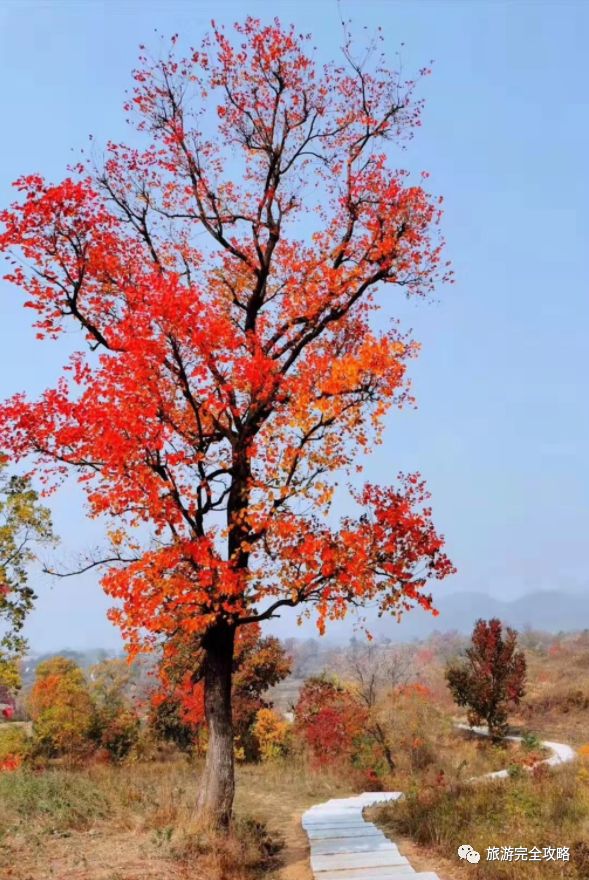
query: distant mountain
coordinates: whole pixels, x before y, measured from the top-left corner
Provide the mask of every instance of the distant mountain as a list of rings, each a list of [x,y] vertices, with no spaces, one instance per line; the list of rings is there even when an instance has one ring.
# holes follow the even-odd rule
[[[482,593],[463,592],[437,597],[435,603],[440,615],[436,617],[416,610],[406,615],[400,624],[385,624],[382,618],[374,630],[379,635],[386,635],[394,641],[409,641],[416,638],[425,638],[435,631],[457,631],[461,633],[469,633],[477,619],[496,617],[506,624],[519,630],[532,629],[555,633],[562,631],[578,631],[589,628],[589,593],[565,593],[557,591],[538,591],[510,601],[501,600]]]
[[[378,618],[374,612],[366,613],[366,622],[370,631],[377,639],[385,638],[395,642],[407,642],[427,638],[435,632],[456,632],[469,635],[477,619],[495,617],[521,631],[527,629],[539,630],[551,633],[580,631],[589,628],[589,592],[562,592],[554,590],[534,592],[510,601],[498,599],[483,593],[465,591],[445,594],[441,590],[434,598],[439,615],[435,617],[419,608],[405,614],[400,623],[389,617]],[[291,638],[302,641],[308,640],[313,647],[310,653],[348,643],[353,635],[364,638],[355,626],[354,614],[350,614],[344,620],[331,623],[325,638],[313,641],[318,634],[311,624],[299,629],[290,618],[271,623],[266,630],[284,640]],[[82,667],[86,668],[107,658],[116,656],[116,652],[97,648],[84,651],[63,650],[42,654],[31,654],[25,659],[24,668],[25,684],[33,680],[36,666],[43,660],[56,655],[70,657]]]
[[[32,653],[26,656],[23,662],[22,669],[23,683],[25,686],[31,683],[34,679],[36,667],[42,662],[55,656],[65,657],[72,660],[76,663],[83,669],[87,668],[115,656],[116,652],[107,650],[102,648],[94,648],[83,651],[68,649],[57,650],[44,653]]]
[[[505,623],[521,631],[528,628],[552,633],[580,631],[589,628],[589,589],[584,592],[537,591],[513,600],[502,600],[483,593],[466,591],[446,594],[441,588],[434,593],[434,603],[440,614],[436,617],[420,608],[416,608],[405,614],[398,623],[392,616],[378,617],[374,610],[369,610],[363,615],[367,627],[374,637],[387,639],[393,642],[407,642],[427,638],[433,633],[455,631],[461,634],[470,634],[477,618],[497,617]],[[351,637],[364,638],[357,616],[351,611],[343,620],[329,623],[326,636],[317,642],[323,650],[349,642]],[[267,630],[284,641],[292,638],[303,640],[317,637],[317,631],[311,623],[297,627],[289,616],[268,623]]]

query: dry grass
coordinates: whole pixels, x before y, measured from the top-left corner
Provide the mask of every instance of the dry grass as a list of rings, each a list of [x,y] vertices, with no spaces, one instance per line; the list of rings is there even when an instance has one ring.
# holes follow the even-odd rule
[[[467,785],[463,784],[423,787],[408,792],[404,801],[374,811],[374,818],[392,838],[408,837],[431,855],[430,870],[439,870],[438,857],[443,864],[455,864],[454,874],[458,877],[476,876],[482,880],[521,880],[523,873],[530,880],[557,876],[569,880],[587,880],[589,872],[589,773],[582,767],[573,765],[553,772],[523,773],[507,780]],[[487,848],[496,846],[531,847],[570,847],[571,860],[567,862],[533,862],[487,861]],[[466,841],[481,853],[481,860],[475,871],[472,865],[459,862],[456,856],[457,847]]]
[[[0,877],[12,880],[144,880],[151,877],[161,880],[246,880],[281,877],[285,880],[308,880],[308,844],[299,823],[302,810],[318,800],[324,800],[345,789],[328,774],[307,773],[303,765],[289,762],[239,768],[235,825],[229,838],[221,838],[194,824],[193,809],[198,781],[196,768],[182,759],[160,763],[116,766],[96,765],[81,769],[51,769],[38,774],[28,771],[0,774]]]
[[[39,774],[23,771],[0,776],[0,876],[17,880],[140,880],[150,877],[172,880],[189,877],[193,880],[245,880],[267,874],[278,864],[276,838],[271,839],[262,825],[240,812],[231,835],[225,840],[194,824],[193,810],[197,781],[196,772],[184,760],[160,764],[141,764],[119,767],[99,765],[79,770],[51,769]]]
[[[335,773],[309,768],[301,759],[291,759],[266,765],[243,766],[239,771],[236,804],[237,812],[249,815],[265,824],[270,833],[280,835],[285,845],[281,854],[282,866],[279,875],[281,880],[312,880],[309,859],[308,839],[300,824],[302,812],[312,805],[339,796],[347,796],[353,792],[349,781],[338,777]]]
[[[554,642],[550,646],[526,652],[528,667],[528,684],[527,693],[520,710],[513,718],[514,723],[534,729],[545,738],[569,743],[577,747],[589,741],[589,634],[583,633],[579,635],[570,635]]]

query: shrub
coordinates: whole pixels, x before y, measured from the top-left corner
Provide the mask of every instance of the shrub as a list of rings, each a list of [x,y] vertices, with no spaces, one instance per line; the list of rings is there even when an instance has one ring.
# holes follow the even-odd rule
[[[275,759],[285,755],[287,751],[289,731],[289,724],[274,710],[267,708],[263,708],[258,711],[253,728],[253,734],[256,739],[260,756],[263,761]]]
[[[522,735],[521,740],[521,745],[524,750],[529,751],[538,751],[541,747],[541,741],[537,735],[529,731],[525,731]]]
[[[299,736],[309,749],[315,762],[322,765],[351,761],[360,747],[367,720],[367,712],[355,694],[340,684],[325,677],[314,677],[307,680],[302,687],[295,710],[295,726]]]
[[[99,744],[109,755],[114,761],[120,761],[127,757],[138,742],[140,727],[139,719],[134,711],[123,708],[116,712],[109,712],[99,716],[98,723]]]
[[[30,739],[27,734],[25,729],[20,726],[12,725],[0,728],[0,764],[10,757],[17,756],[23,758],[29,753],[30,747]]]

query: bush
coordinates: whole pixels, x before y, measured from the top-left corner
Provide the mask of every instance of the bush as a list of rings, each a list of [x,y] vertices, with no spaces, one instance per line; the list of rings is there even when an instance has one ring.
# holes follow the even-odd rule
[[[351,762],[361,746],[368,715],[358,698],[354,693],[337,682],[324,677],[315,677],[306,680],[301,690],[295,710],[295,729],[299,737],[309,750],[316,764],[323,765]]]
[[[22,760],[29,754],[30,748],[30,739],[23,727],[14,725],[4,727],[0,728],[0,764],[12,757],[17,756]]]
[[[115,713],[110,712],[99,714],[97,725],[98,742],[101,748],[105,750],[113,761],[121,761],[129,755],[138,742],[140,731],[140,722],[135,712],[130,709],[122,709]]]
[[[530,731],[526,731],[522,733],[521,741],[521,745],[524,750],[529,751],[536,751],[540,749],[542,744],[538,736]]]
[[[395,757],[398,772],[411,777],[416,773],[426,770],[439,762],[440,754],[448,734],[449,724],[437,707],[432,702],[430,692],[422,685],[416,683],[399,688],[388,697],[388,715],[385,726],[387,730],[389,743]],[[455,737],[451,730],[452,737],[455,748]]]
[[[258,711],[252,731],[256,739],[259,752],[262,761],[275,759],[285,755],[288,747],[289,725],[276,711],[268,708],[263,708]]]

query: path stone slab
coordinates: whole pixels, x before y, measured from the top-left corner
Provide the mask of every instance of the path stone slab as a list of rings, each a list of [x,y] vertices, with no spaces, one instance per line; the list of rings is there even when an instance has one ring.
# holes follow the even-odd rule
[[[353,831],[359,829],[367,830],[372,824],[361,819],[357,820],[345,820],[339,821],[336,819],[329,819],[322,822],[314,822],[303,826],[306,832],[311,835],[322,832],[326,830],[339,829],[346,831]]]
[[[305,829],[310,840],[319,839],[325,837],[334,836],[338,837],[345,834],[351,837],[360,835],[361,836],[374,832],[375,828],[364,822],[356,824],[341,824],[333,822],[319,826],[307,826]],[[332,834],[329,832],[337,832]]]
[[[406,880],[415,880],[416,876],[415,870],[408,865],[376,867],[372,868],[350,869],[345,869],[315,873],[316,880]]]
[[[320,878],[323,871],[365,868],[371,868],[385,866],[407,865],[409,861],[396,850],[383,850],[381,851],[369,851],[362,853],[342,853],[325,855],[311,854],[311,866]]]
[[[364,825],[352,828],[343,828],[337,825],[320,829],[308,829],[307,832],[310,841],[334,838],[343,838],[351,839],[357,837],[363,838],[370,837],[380,837],[386,839],[383,833],[373,825],[365,822]]]
[[[398,852],[398,848],[393,843],[386,839],[380,842],[375,842],[375,837],[368,837],[363,839],[359,838],[352,839],[338,838],[313,842],[312,849],[312,853],[319,855],[350,853],[372,852],[391,851]]]

